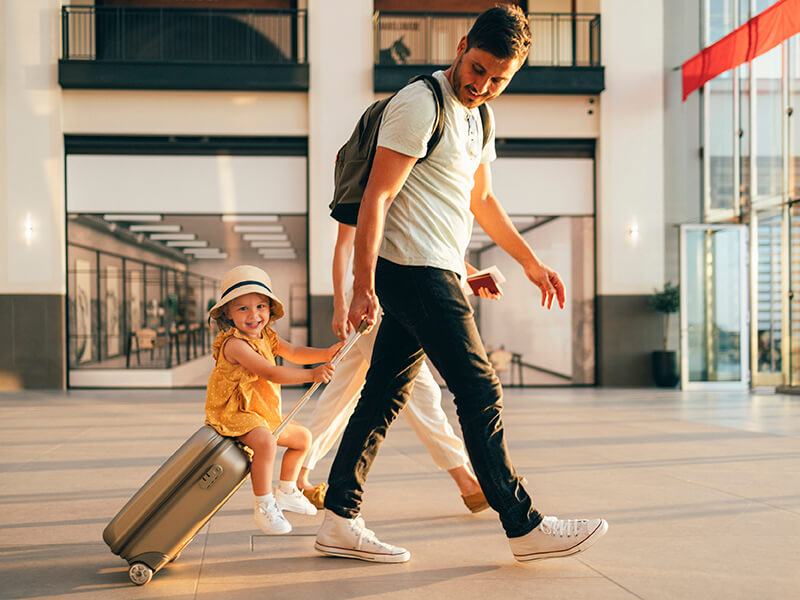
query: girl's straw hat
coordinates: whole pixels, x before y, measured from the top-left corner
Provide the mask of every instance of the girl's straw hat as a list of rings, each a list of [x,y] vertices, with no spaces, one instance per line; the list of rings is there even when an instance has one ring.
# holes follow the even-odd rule
[[[210,309],[209,314],[210,318],[217,319],[221,316],[225,304],[238,297],[251,293],[258,293],[269,297],[273,302],[271,313],[274,319],[280,319],[284,314],[284,308],[282,303],[273,292],[270,278],[262,269],[249,265],[240,265],[231,270],[222,277],[219,301]]]

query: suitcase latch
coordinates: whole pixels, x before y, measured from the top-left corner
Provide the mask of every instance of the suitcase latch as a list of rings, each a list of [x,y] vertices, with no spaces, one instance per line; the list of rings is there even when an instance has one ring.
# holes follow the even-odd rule
[[[211,487],[222,474],[224,470],[222,466],[217,464],[213,464],[209,469],[200,479],[199,484],[201,488],[206,489]]]

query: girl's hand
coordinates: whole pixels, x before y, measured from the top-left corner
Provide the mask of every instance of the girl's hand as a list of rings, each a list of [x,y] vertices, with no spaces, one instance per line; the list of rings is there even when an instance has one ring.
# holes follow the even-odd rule
[[[332,360],[335,355],[344,344],[344,341],[341,341],[331,346],[327,349],[328,353],[327,358],[328,361]]]
[[[312,377],[312,381],[316,383],[319,382],[324,383],[328,383],[333,375],[335,368],[331,363],[325,363],[311,370]]]

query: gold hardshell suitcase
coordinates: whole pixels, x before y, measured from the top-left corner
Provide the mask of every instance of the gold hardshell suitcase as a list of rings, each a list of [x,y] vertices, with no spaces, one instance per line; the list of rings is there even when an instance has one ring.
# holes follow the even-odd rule
[[[247,449],[234,439],[222,436],[205,424],[187,440],[150,478],[109,523],[103,533],[103,538],[113,553],[125,559],[130,565],[129,574],[131,581],[139,586],[147,583],[155,572],[179,556],[182,550],[205,524],[242,484],[250,472],[250,457]]]
[[[204,425],[193,434],[149,479],[109,523],[103,533],[103,539],[114,554],[118,555],[129,563],[129,577],[134,584],[143,585],[149,582],[155,572],[178,557],[183,549],[242,484],[250,471],[250,449],[234,439],[220,435],[210,426]],[[321,384],[315,382],[292,409],[273,433],[276,438]],[[351,334],[331,362],[335,367],[366,330],[367,325],[364,321],[359,328]]]

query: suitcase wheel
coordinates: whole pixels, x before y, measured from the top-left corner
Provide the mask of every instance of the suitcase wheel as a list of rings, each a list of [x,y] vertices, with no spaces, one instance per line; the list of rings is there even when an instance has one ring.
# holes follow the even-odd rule
[[[148,583],[151,579],[153,574],[153,570],[142,562],[137,562],[132,564],[129,570],[129,576],[132,583],[140,586]]]

